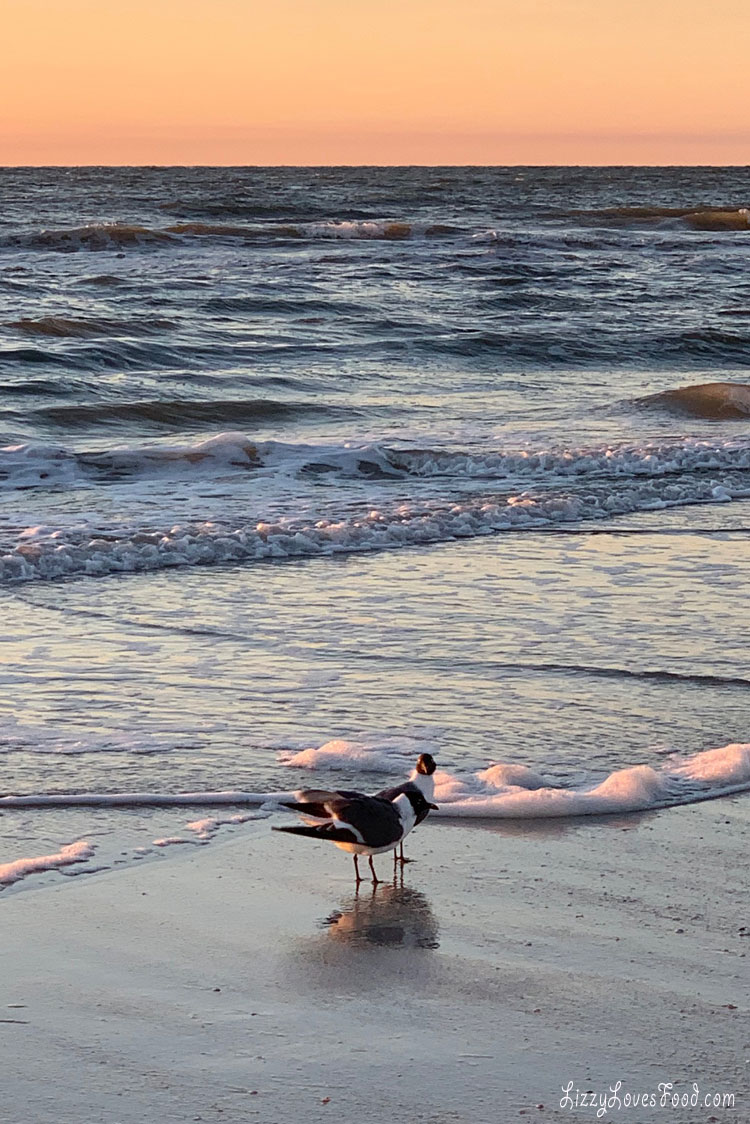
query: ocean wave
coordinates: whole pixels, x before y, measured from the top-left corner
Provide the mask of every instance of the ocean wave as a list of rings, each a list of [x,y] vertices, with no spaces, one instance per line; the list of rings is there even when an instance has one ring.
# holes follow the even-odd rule
[[[0,246],[42,251],[73,252],[81,250],[98,251],[109,251],[162,245],[171,241],[172,237],[169,233],[135,224],[119,223],[94,223],[85,226],[44,230],[28,233],[4,235],[0,241]]]
[[[179,474],[199,468],[205,474],[223,472],[230,468],[261,467],[258,446],[242,434],[232,433],[207,439],[193,445],[117,447],[103,450],[75,451],[65,447],[42,444],[23,444],[0,448],[0,485],[17,488],[70,484],[74,485],[93,479],[100,482],[108,477],[163,475],[170,472]],[[85,406],[71,409],[89,409]]]
[[[212,296],[200,310],[214,321],[177,325],[178,330],[164,331],[148,325],[154,322],[145,316],[143,326],[123,320],[111,333],[70,325],[55,338],[53,330],[33,332],[34,317],[14,330],[36,336],[36,345],[0,346],[0,361],[20,366],[43,365],[82,371],[138,370],[145,372],[217,369],[224,371],[294,359],[311,366],[326,357],[339,364],[360,360],[365,364],[407,364],[416,360],[432,365],[439,359],[532,366],[536,370],[633,367],[645,363],[705,371],[708,366],[738,369],[750,366],[750,331],[742,318],[721,328],[668,329],[635,331],[626,323],[576,329],[571,320],[581,307],[579,297],[510,288],[476,296],[476,310],[481,321],[489,305],[490,327],[478,329],[444,325],[404,306],[376,312],[338,293],[328,301],[283,296]],[[569,323],[555,327],[543,315],[544,309]],[[253,326],[241,322],[243,314],[255,318]],[[228,317],[236,323],[217,323],[216,317]]]
[[[454,235],[459,232],[456,227],[441,223],[415,222],[392,219],[368,219],[364,220],[344,219],[312,222],[290,222],[264,226],[208,223],[195,221],[176,224],[166,228],[168,234],[184,237],[242,238],[247,240],[276,238],[287,239],[377,240],[396,241],[419,237],[437,237]]]
[[[45,525],[24,530],[14,547],[0,554],[0,581],[17,582],[150,571],[174,567],[258,562],[399,549],[460,540],[516,530],[537,530],[566,523],[607,519],[622,514],[695,504],[718,503],[750,495],[750,480],[740,484],[710,478],[702,482],[694,480],[631,480],[575,491],[516,492],[503,496],[471,497],[462,501],[411,502],[374,507],[362,514],[318,519],[290,518],[252,522],[190,522],[162,527],[133,525],[92,530],[90,524],[56,529]],[[241,453],[246,468],[256,465],[257,448],[249,445]]]
[[[675,220],[692,229],[702,231],[745,230],[750,229],[750,209],[743,207],[698,205],[689,207],[679,206],[641,205],[612,207],[590,210],[578,210],[561,212],[562,216],[586,220],[593,223],[616,226],[651,225]]]
[[[436,774],[435,799],[444,815],[463,818],[540,818],[600,815],[632,812],[690,804],[750,789],[750,744],[734,743],[681,759],[676,758],[657,769],[645,763],[614,771],[597,785],[583,789],[572,789],[540,784],[536,772],[526,778],[522,773],[508,776],[505,766],[493,766],[477,773],[469,780],[459,780],[441,771]]]
[[[0,395],[9,396],[43,396],[66,397],[72,392],[70,386],[60,380],[33,378],[26,380],[15,380],[11,382],[0,383]]]
[[[617,680],[622,679],[640,680],[662,684],[687,684],[698,687],[735,687],[743,689],[750,687],[750,678],[739,675],[703,674],[695,672],[680,672],[657,668],[605,666],[588,664],[541,662],[528,662],[521,659],[508,663],[495,661],[483,662],[483,668],[501,670],[507,674],[525,674],[529,672],[556,675]]]
[[[291,750],[283,749],[279,751],[280,764],[290,768],[315,770],[322,768],[336,771],[358,769],[368,773],[388,774],[399,770],[408,771],[415,757],[424,752],[436,754],[439,749],[437,740],[420,735],[391,735],[370,737],[356,741],[345,739],[333,739],[319,746]]]
[[[389,466],[415,476],[452,476],[501,480],[527,479],[537,481],[558,477],[572,477],[593,479],[631,477],[658,477],[700,472],[743,470],[750,468],[750,442],[743,440],[714,441],[684,440],[594,445],[584,448],[528,450],[480,454],[438,449],[387,450],[386,456]]]
[[[673,414],[719,420],[750,417],[750,385],[730,382],[715,382],[704,384],[685,386],[649,395],[635,400],[636,404],[643,407],[661,408]]]
[[[408,239],[419,235],[428,237],[448,233],[455,233],[453,228],[437,224],[416,223],[397,220],[332,221],[308,224],[299,228],[303,236],[331,239],[340,239],[351,240],[355,239],[392,241]]]
[[[604,363],[608,365],[641,364],[647,355],[650,363],[721,364],[734,367],[750,365],[750,333],[710,328],[635,331],[628,325],[565,331],[559,326],[549,327],[539,321],[525,330],[520,316],[519,323],[506,322],[497,329],[466,329],[439,333],[423,330],[413,339],[397,339],[378,344],[379,349],[423,354],[429,359],[436,354],[468,359],[487,359],[529,363],[546,367],[587,366]],[[510,300],[518,310],[528,306],[529,293],[514,293]],[[549,307],[555,301],[544,301]]]
[[[298,238],[303,236],[298,227],[279,225],[272,227],[242,226],[230,224],[207,223],[194,221],[175,224],[165,228],[168,234],[186,238],[194,237],[201,238],[236,239],[253,240],[274,238]]]
[[[131,320],[117,320],[99,317],[82,317],[46,316],[37,318],[26,318],[6,322],[6,326],[27,335],[80,339],[126,335],[147,335],[172,329],[176,326],[173,321],[160,317],[141,317]]]
[[[26,347],[0,347],[0,363],[7,362],[32,365],[43,365],[54,366],[59,365],[66,366],[70,365],[70,361],[65,357],[38,348]]]
[[[356,317],[361,322],[367,317],[370,311],[365,303],[346,298],[337,293],[326,297],[312,297],[308,294],[292,294],[275,291],[266,295],[258,293],[220,296],[213,296],[205,302],[204,308],[207,313],[217,313],[221,315],[228,315],[235,319],[242,315],[263,315],[278,316],[282,314],[291,316],[296,320],[321,314],[331,317]]]
[[[197,367],[206,356],[216,363],[240,362],[248,353],[240,347],[228,343],[224,349],[214,343],[203,345],[176,338],[175,334],[164,335],[160,329],[149,327],[149,319],[144,317],[144,327],[140,330],[137,322],[114,337],[102,332],[80,332],[75,340],[71,331],[63,343],[48,332],[46,346],[6,348],[0,348],[0,361],[24,366],[48,366],[61,368],[77,374],[91,374],[98,371],[114,371],[133,370],[146,373],[162,370],[179,371]],[[262,349],[254,347],[249,349],[253,356],[257,355]]]
[[[229,399],[207,400],[164,399],[153,401],[121,402],[100,402],[36,408],[30,415],[42,424],[58,426],[66,430],[83,430],[102,425],[110,426],[144,424],[163,430],[178,429],[193,425],[283,421],[321,415],[330,419],[356,416],[355,410],[324,403],[265,399]]]
[[[130,282],[125,278],[107,274],[101,274],[78,278],[74,284],[107,288],[126,285]]]
[[[99,251],[114,251],[179,245],[192,239],[242,240],[246,241],[331,240],[398,241],[411,239],[449,237],[461,233],[460,229],[447,223],[393,219],[330,219],[325,221],[283,222],[260,224],[246,224],[194,221],[174,223],[162,229],[127,223],[94,223],[84,226],[7,234],[0,237],[0,247],[54,252]],[[87,279],[87,283],[110,284],[117,283],[116,279],[104,278]]]
[[[499,450],[480,453],[441,448],[397,448],[382,444],[359,445],[355,442],[332,445],[303,444],[255,440],[241,432],[225,432],[192,444],[124,446],[82,451],[55,445],[25,444],[0,447],[0,486],[26,488],[106,478],[107,474],[139,476],[193,473],[210,476],[233,467],[244,470],[262,468],[284,473],[334,472],[351,478],[450,478],[454,480],[488,480],[510,485],[525,483],[547,485],[564,480],[589,483],[677,477],[703,478],[709,474],[746,472],[750,467],[750,441],[740,438],[717,441],[686,439],[596,445],[568,448]],[[65,426],[113,421],[204,422],[225,414],[236,420],[244,411],[253,420],[321,412],[329,416],[342,408],[326,403],[261,400],[172,401],[53,406],[38,409],[38,415]]]
[[[519,763],[497,763],[463,777],[440,769],[435,775],[436,818],[487,819],[539,819],[555,817],[592,816],[638,812],[690,804],[750,790],[750,743],[732,743],[688,756],[673,756],[657,769],[646,763],[615,770],[597,784],[573,788],[560,786],[542,772]],[[260,805],[268,809],[294,796],[289,792],[206,791],[185,793],[87,793],[8,795],[0,797],[0,808],[85,807],[146,807]],[[344,768],[379,774],[402,769],[402,747],[378,749],[341,739],[319,748],[320,761],[286,764],[304,768]]]
[[[750,789],[750,743],[733,743],[687,756],[672,755],[659,769],[643,764],[616,770],[595,786],[576,788],[561,787],[537,768],[533,770],[521,763],[498,763],[464,777],[440,769],[435,775],[435,799],[439,806],[437,815],[462,818],[542,818],[621,813],[692,803]],[[310,770],[359,770],[377,774],[394,773],[403,768],[404,748],[399,739],[357,742],[340,739],[293,754],[282,754],[282,765]],[[431,743],[428,750],[439,758],[439,749]]]
[[[666,355],[671,351],[684,355],[730,361],[735,365],[738,361],[743,365],[750,365],[750,334],[708,328],[687,330],[673,336],[667,335],[661,339],[657,337],[654,342]]]
[[[404,241],[461,238],[467,249],[485,244],[493,250],[522,251],[538,254],[547,251],[597,251],[622,245],[614,229],[608,239],[602,232],[588,235],[550,226],[533,232],[500,228],[473,228],[447,221],[407,218],[345,218],[310,220],[264,221],[209,221],[194,218],[155,227],[123,222],[102,222],[79,226],[7,233],[0,237],[0,248],[55,252],[118,251],[175,247],[197,240],[235,241],[257,243],[300,241]],[[750,208],[704,208],[634,207],[572,212],[566,215],[598,227],[649,227],[657,225],[717,233],[750,230]],[[105,275],[80,282],[107,285],[118,284],[118,279]],[[217,216],[232,219],[231,212]]]
[[[694,212],[682,217],[682,221],[689,227],[695,230],[710,231],[737,230],[750,230],[750,211],[747,207],[733,210],[716,210],[712,209]]]

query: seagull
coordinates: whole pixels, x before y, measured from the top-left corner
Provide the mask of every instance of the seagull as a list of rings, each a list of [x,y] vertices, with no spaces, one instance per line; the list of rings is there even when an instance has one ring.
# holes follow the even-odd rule
[[[430,753],[423,753],[418,757],[415,769],[411,773],[407,781],[400,785],[382,790],[375,795],[393,802],[401,795],[415,792],[420,792],[424,798],[425,803],[422,810],[417,816],[415,826],[421,823],[435,806],[432,802],[434,798],[434,774],[436,770],[436,762]],[[403,864],[413,861],[404,857],[403,839],[400,844],[400,853],[398,857],[394,848],[394,865],[398,860]]]
[[[392,800],[379,796],[370,796],[357,792],[341,792],[311,789],[298,791],[295,801],[283,802],[283,806],[299,813],[306,824],[302,825],[275,827],[273,830],[334,842],[336,846],[353,854],[357,887],[363,880],[359,872],[358,855],[368,855],[373,884],[379,884],[373,863],[373,856],[395,849],[416,823],[421,821],[435,805],[428,802],[416,784],[413,789],[399,794]]]

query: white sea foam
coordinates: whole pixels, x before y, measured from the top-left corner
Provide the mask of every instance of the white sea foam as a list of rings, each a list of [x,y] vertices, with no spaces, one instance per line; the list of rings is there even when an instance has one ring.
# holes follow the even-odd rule
[[[363,771],[375,773],[391,773],[400,769],[408,770],[416,756],[423,752],[437,752],[437,745],[432,739],[403,736],[378,737],[357,741],[342,739],[331,740],[318,747],[308,747],[296,752],[281,752],[280,759],[282,764],[289,767],[311,769],[327,768],[337,770],[357,768]]]
[[[399,448],[381,444],[349,442],[334,445],[255,441],[241,432],[225,432],[195,443],[178,445],[158,444],[78,450],[56,445],[26,443],[0,448],[0,481],[6,488],[77,484],[100,479],[108,473],[115,476],[214,475],[232,469],[265,468],[292,473],[322,465],[348,476],[372,476],[374,472],[387,476],[445,477],[543,482],[560,477],[590,479],[654,478],[711,471],[739,471],[750,469],[750,442],[737,438],[715,441],[688,439],[653,442],[603,444],[584,447],[499,449],[480,453],[447,448]]]
[[[693,439],[669,441],[609,444],[567,449],[526,449],[490,452],[481,454],[439,449],[398,451],[390,449],[386,454],[391,465],[418,476],[455,476],[473,478],[542,480],[559,477],[571,477],[588,479],[658,477],[700,472],[742,470],[750,468],[750,443],[741,439],[730,439],[717,442]]]
[[[69,844],[63,845],[58,852],[41,856],[26,857],[0,864],[0,885],[8,885],[16,882],[31,874],[56,869],[69,865],[87,861],[94,853],[94,848],[88,841],[80,840]]]
[[[183,475],[187,473],[209,475],[235,468],[257,467],[260,463],[257,445],[241,432],[226,432],[193,444],[124,446],[90,450],[76,450],[57,445],[29,443],[0,447],[0,485],[10,488],[21,488],[80,485],[91,481],[100,482],[103,477]]]
[[[616,770],[594,787],[575,789],[548,786],[539,775],[527,771],[503,773],[505,766],[491,768],[463,781],[442,772],[436,774],[435,799],[444,815],[484,818],[537,818],[575,816],[630,812],[690,803],[750,789],[750,744],[733,743],[720,748],[704,751],[678,762],[670,761],[657,769],[645,764]]]
[[[750,746],[742,743],[732,743],[725,746],[703,752],[684,759],[672,768],[673,774],[686,781],[709,786],[720,784],[743,784],[747,781],[750,770]]]
[[[478,779],[486,785],[500,788],[514,786],[530,790],[543,788],[547,783],[543,777],[526,766],[519,764],[509,764],[497,763],[477,774]]]
[[[298,227],[299,233],[311,237],[350,240],[399,240],[411,237],[418,233],[424,233],[425,224],[418,225],[396,220],[380,220],[348,221],[342,220],[305,224]]]
[[[232,472],[272,474],[283,473],[289,478],[323,465],[349,476],[399,476],[498,480],[504,492],[478,496],[475,489],[459,499],[428,498],[399,503],[388,500],[356,514],[319,518],[310,513],[249,522],[227,516],[222,520],[158,525],[158,514],[149,509],[149,525],[135,519],[110,526],[86,522],[65,526],[42,524],[25,528],[0,554],[0,580],[26,580],[153,570],[169,567],[395,549],[581,520],[605,519],[621,514],[691,504],[724,502],[750,494],[750,442],[735,440],[717,442],[687,441],[555,451],[514,451],[478,456],[447,450],[398,450],[381,446],[321,446],[254,443],[242,434],[227,433],[194,445],[113,449],[90,453],[72,452],[53,447],[17,446],[0,452],[0,477],[9,482],[68,484],[73,476],[85,480],[89,474],[132,475],[194,474],[221,476]]]
[[[100,576],[115,573],[148,571],[184,566],[257,561],[397,549],[489,535],[501,531],[530,529],[585,520],[603,520],[616,515],[694,504],[721,503],[750,495],[750,483],[731,483],[711,478],[688,482],[626,481],[619,485],[574,492],[552,491],[535,494],[524,491],[498,498],[480,497],[443,505],[436,501],[375,507],[360,516],[311,520],[288,518],[245,524],[211,522],[178,524],[159,530],[121,527],[108,533],[86,527],[53,529],[40,527],[27,531],[12,548],[0,554],[0,581],[26,581],[79,575]]]
[[[224,817],[206,817],[186,823],[187,829],[195,834],[200,841],[207,842],[225,825],[236,825],[264,818],[271,813],[260,811],[253,813],[240,813]]]
[[[549,782],[544,776],[520,764],[497,764],[463,777],[441,770],[435,774],[435,799],[440,809],[433,815],[460,818],[501,818],[532,819],[552,817],[591,816],[647,810],[687,804],[750,790],[750,743],[733,743],[681,758],[675,756],[656,768],[645,763],[614,771],[598,784],[569,789]],[[294,792],[253,793],[240,791],[167,793],[108,793],[44,794],[0,797],[0,807],[96,807],[260,805],[262,810],[271,811],[281,802],[294,799]],[[315,757],[307,750],[301,765],[287,758],[283,764],[332,771],[355,767],[379,773],[387,760],[394,781],[407,772],[406,754],[394,746],[365,751],[373,756],[362,759],[363,745],[342,739],[318,747],[326,752]],[[242,822],[231,817],[227,820],[220,818],[198,820],[187,826],[201,838],[224,822]],[[177,836],[155,841],[155,845],[194,841]]]
[[[481,774],[464,781],[438,774],[436,778],[435,799],[444,815],[466,818],[539,818],[596,815],[644,810],[663,806],[668,803],[687,803],[691,800],[670,799],[672,793],[667,774],[660,774],[647,764],[614,772],[598,785],[584,791],[549,786],[529,787],[519,784],[498,785],[480,781]]]

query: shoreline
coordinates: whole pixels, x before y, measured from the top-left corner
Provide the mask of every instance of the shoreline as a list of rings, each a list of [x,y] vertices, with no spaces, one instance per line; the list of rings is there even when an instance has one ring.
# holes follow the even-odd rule
[[[748,1087],[743,1055],[747,1011],[745,894],[736,858],[750,834],[750,804],[732,797],[716,803],[602,821],[474,824],[426,823],[409,841],[404,885],[363,886],[355,898],[349,860],[334,848],[254,830],[160,861],[44,887],[45,894],[15,893],[1,899],[7,981],[0,1025],[6,1060],[4,1103],[10,1124],[134,1124],[138,1121],[330,1119],[332,1114],[379,1124],[395,1119],[492,1124],[524,1114],[545,1121],[597,1119],[595,1108],[560,1108],[565,1086],[603,1091],[620,1079],[623,1093],[673,1081],[677,1090],[735,1093],[736,1108],[716,1111],[717,1120],[734,1124],[746,1119]],[[680,1124],[711,1119],[711,1111],[689,1107],[662,1111]],[[614,1117],[637,1124],[660,1116],[621,1109]],[[385,855],[376,864],[382,878],[392,867]]]

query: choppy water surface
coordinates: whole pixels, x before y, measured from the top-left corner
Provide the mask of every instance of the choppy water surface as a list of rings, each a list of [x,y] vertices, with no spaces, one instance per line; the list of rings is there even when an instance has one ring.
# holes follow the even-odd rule
[[[750,281],[750,172],[746,169],[419,169],[1,169],[0,187],[0,587],[5,625],[0,758],[5,796],[246,791],[260,795],[297,786],[307,776],[377,787],[385,771],[399,777],[421,747],[430,746],[448,772],[442,798],[456,813],[529,816],[659,806],[750,784],[750,765],[739,749],[683,768],[676,757],[747,740],[747,530],[750,525]],[[206,841],[205,810],[12,807],[0,813],[1,864],[87,840],[96,854],[69,872],[155,854],[155,838]],[[524,764],[543,785],[507,774],[474,776],[492,762]],[[608,783],[596,807],[559,801]]]

